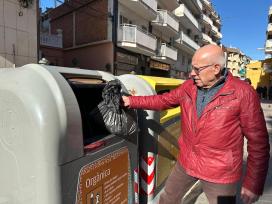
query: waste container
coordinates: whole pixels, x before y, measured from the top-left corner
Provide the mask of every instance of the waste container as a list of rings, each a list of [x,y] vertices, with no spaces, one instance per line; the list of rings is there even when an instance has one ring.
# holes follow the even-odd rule
[[[159,112],[148,110],[138,110],[140,134],[139,132],[140,172],[141,177],[140,182],[140,203],[147,203],[153,200],[161,191],[164,186],[165,181],[169,174],[177,159],[178,151],[178,143],[177,143],[180,132],[180,108],[178,107]],[[184,81],[179,79],[134,75],[126,74],[128,75],[122,75],[118,77],[132,95],[146,95],[161,94],[169,91],[179,86]]]
[[[11,69],[1,69],[0,80],[0,161],[1,165],[0,182],[0,198],[1,204],[61,204],[124,203],[134,203],[136,198],[134,184],[139,182],[133,177],[138,165],[138,139],[137,132],[129,136],[120,136],[112,135],[103,128],[91,124],[88,119],[88,112],[102,100],[101,93],[107,81],[115,79],[113,75],[104,72],[30,64],[19,68]],[[126,112],[137,122],[137,113],[131,110]]]

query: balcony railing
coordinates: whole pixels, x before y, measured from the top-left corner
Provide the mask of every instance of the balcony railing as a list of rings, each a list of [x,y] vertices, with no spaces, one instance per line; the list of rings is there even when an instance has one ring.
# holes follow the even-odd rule
[[[157,16],[156,20],[153,21],[153,23],[157,23],[163,26],[167,26],[171,27],[174,31],[178,32],[179,30],[179,23],[173,14],[171,13],[166,10],[162,10],[158,9],[157,12]]]
[[[211,25],[214,23],[212,21],[207,15],[203,14],[202,15],[203,22],[204,20],[207,24]]]
[[[221,32],[217,32],[217,34],[215,36],[220,39],[222,39],[222,37],[223,37]]]
[[[272,23],[269,23],[267,27],[267,31],[268,33],[272,33]]]
[[[196,0],[196,2],[198,6],[201,10],[202,12],[203,6],[200,0]]]
[[[59,48],[63,48],[63,39],[61,35],[55,35],[45,34],[41,33],[40,36],[40,44],[46,46],[54,47]]]
[[[158,0],[158,1],[161,6],[161,8],[168,9],[166,10],[172,11],[177,8],[178,8],[179,4],[177,0]]]
[[[168,58],[173,60],[177,60],[177,50],[174,48],[169,46],[165,43],[162,43],[158,53],[157,56],[157,57]]]
[[[203,0],[204,4],[205,4],[210,8],[212,8],[212,5],[210,1],[208,0]]]
[[[139,15],[146,19],[150,20],[150,21],[155,19],[156,18],[157,8],[157,0],[119,0],[119,2],[126,6],[128,8],[133,9],[134,12]]]
[[[186,45],[191,47],[193,50],[196,50],[201,47],[193,40],[188,36],[182,32],[180,34],[180,38],[176,40],[176,42],[182,44],[186,44]]]
[[[266,39],[265,49],[265,53],[272,53],[272,39],[268,39],[267,41]]]
[[[204,33],[202,33],[202,36],[203,40],[209,43],[213,42],[212,41],[211,37]]]
[[[136,47],[137,45],[141,45],[141,46],[153,51],[155,51],[157,42],[156,37],[144,30],[140,28],[135,25],[127,24],[120,25],[120,26],[118,38],[118,42],[129,43],[124,46],[129,46]]]
[[[218,28],[216,26],[212,25],[211,24],[212,30],[216,35],[219,31]]]
[[[272,15],[272,6],[270,6],[269,9],[269,16]]]
[[[187,8],[184,4],[182,4],[178,7],[180,8],[178,8],[174,11],[176,16],[181,17],[186,16],[195,26],[195,27],[199,28],[199,24],[195,17],[192,14]]]

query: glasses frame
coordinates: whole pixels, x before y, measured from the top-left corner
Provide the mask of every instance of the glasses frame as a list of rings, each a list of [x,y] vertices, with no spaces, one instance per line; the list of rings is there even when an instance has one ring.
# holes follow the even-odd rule
[[[209,65],[205,65],[200,67],[196,67],[192,65],[191,67],[191,71],[194,71],[196,75],[199,75],[200,72],[208,68],[209,67],[215,65],[213,64],[207,64]]]

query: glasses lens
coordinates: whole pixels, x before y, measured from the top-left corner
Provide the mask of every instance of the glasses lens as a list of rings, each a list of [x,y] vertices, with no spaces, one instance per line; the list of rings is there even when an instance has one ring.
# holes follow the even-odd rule
[[[191,66],[191,71],[193,71],[197,74],[199,74],[199,69],[193,66]]]

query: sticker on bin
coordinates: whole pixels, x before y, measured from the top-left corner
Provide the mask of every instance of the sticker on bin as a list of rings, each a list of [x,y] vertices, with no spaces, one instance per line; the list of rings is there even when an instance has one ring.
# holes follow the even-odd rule
[[[93,162],[85,166],[80,170],[78,184],[77,189],[77,193],[76,204],[92,204],[96,203],[111,204],[123,204],[128,203],[128,191],[129,169],[129,153],[127,147],[119,150],[105,156],[100,159]]]

